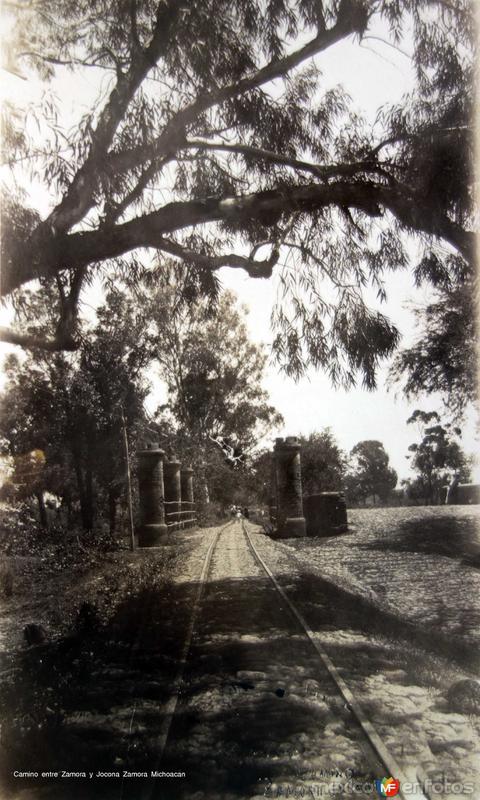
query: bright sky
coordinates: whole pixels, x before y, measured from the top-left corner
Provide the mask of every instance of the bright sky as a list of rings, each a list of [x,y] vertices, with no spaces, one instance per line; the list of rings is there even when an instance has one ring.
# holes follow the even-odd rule
[[[386,367],[380,371],[377,391],[369,393],[360,388],[348,391],[334,390],[325,375],[311,370],[306,378],[296,383],[270,365],[264,383],[273,403],[285,418],[285,427],[274,435],[305,434],[328,426],[332,429],[342,447],[348,451],[361,439],[378,439],[382,441],[400,478],[409,476],[409,463],[406,459],[408,445],[418,437],[418,432],[405,424],[415,407],[441,410],[441,402],[431,398],[411,404],[385,388]],[[341,83],[355,100],[357,107],[373,120],[379,107],[384,104],[398,102],[412,86],[410,62],[407,56],[377,38],[368,38],[361,46],[344,41],[331,50],[317,57],[317,62],[325,77],[325,88]],[[240,270],[222,269],[221,276],[224,287],[234,290],[250,310],[248,324],[252,337],[255,341],[268,343],[271,339],[269,321],[276,290],[274,280],[253,280]],[[389,299],[382,309],[399,327],[407,344],[414,334],[413,317],[409,305],[428,301],[426,290],[414,290],[410,275],[405,272],[391,274],[386,281]],[[99,71],[86,71],[85,77],[75,78],[75,92],[73,90],[71,74],[61,70],[54,86],[56,93],[62,97],[66,117],[76,121],[87,109],[92,96],[98,92]],[[3,71],[2,80],[4,94],[17,102],[19,94],[25,102],[38,99],[45,87],[35,80],[23,81]],[[464,427],[463,444],[466,451],[474,455],[479,450],[473,411]],[[46,215],[50,199],[44,189],[31,185],[31,204]],[[164,393],[158,384],[147,405],[154,407]],[[0,310],[0,324],[9,324],[11,313],[8,308]],[[15,349],[6,345],[0,345],[0,355]],[[480,481],[480,466],[476,465],[474,479]],[[377,29],[372,35],[382,38],[385,32]]]

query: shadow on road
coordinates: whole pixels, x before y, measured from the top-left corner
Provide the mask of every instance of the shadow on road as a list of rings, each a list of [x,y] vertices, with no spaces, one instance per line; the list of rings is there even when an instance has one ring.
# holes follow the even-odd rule
[[[1,759],[5,797],[13,797],[21,788],[30,787],[38,798],[138,799],[144,783],[131,779],[13,780],[13,771],[65,770],[72,772],[149,771],[155,768],[162,709],[171,691],[197,587],[197,583],[168,584],[160,594],[144,591],[128,599],[107,624],[93,630],[75,631],[62,641],[30,648],[19,656],[15,677],[3,684],[0,701],[3,709]],[[326,728],[339,719],[354,742],[349,715],[330,680],[319,668],[311,647],[302,638],[298,626],[263,577],[219,581],[208,584],[169,744],[161,768],[185,770],[187,780],[158,784],[153,797],[191,797],[195,791],[227,791],[242,798],[292,768],[292,746],[319,740],[319,752],[326,752],[326,763],[335,769],[335,760],[328,755]],[[312,575],[306,573],[294,580],[288,575],[289,595],[297,602],[315,631],[348,630],[387,638],[390,646],[383,648],[337,643],[330,654],[347,670],[373,675],[405,658],[405,648],[427,649],[466,663],[473,657],[458,643],[407,624]],[[405,547],[414,535],[405,530]]]

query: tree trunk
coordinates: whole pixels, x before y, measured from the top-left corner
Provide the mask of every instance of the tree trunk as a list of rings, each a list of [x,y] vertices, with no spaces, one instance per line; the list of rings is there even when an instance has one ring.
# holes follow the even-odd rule
[[[91,502],[91,498],[86,494],[80,495],[80,504],[81,512],[82,526],[85,531],[91,531],[93,527],[93,510]]]
[[[93,477],[91,469],[87,470],[86,476],[84,478],[78,452],[74,452],[74,466],[76,477],[80,503],[82,526],[85,531],[90,531],[93,527],[94,516],[93,509]]]
[[[66,501],[66,505],[67,511],[66,515],[67,519],[67,527],[70,529],[72,525],[72,502],[70,496],[69,496]]]
[[[203,506],[207,506],[210,502],[209,490],[208,486],[207,477],[207,470],[206,461],[200,465],[198,472],[198,487],[197,491],[199,504]]]
[[[93,476],[92,464],[89,462],[86,472],[86,484],[85,488],[86,492],[86,514],[87,530],[92,530],[94,523],[94,499]]]
[[[49,525],[48,524],[48,517],[44,501],[43,491],[39,491],[34,493],[37,500],[39,513],[40,524],[43,528],[48,529]]]
[[[116,531],[117,511],[117,497],[113,490],[109,490],[108,495],[109,519],[109,529],[110,535],[114,535]]]
[[[433,504],[433,490],[432,477],[431,472],[428,476],[428,504],[431,505]]]
[[[227,204],[224,197],[211,197],[179,202],[172,202],[155,211],[119,224],[104,226],[96,230],[79,231],[67,234],[64,229],[74,225],[71,209],[67,226],[60,224],[61,212],[59,207],[52,212],[56,229],[53,235],[45,222],[40,229],[45,239],[32,255],[32,240],[27,240],[23,257],[14,259],[11,265],[6,263],[1,294],[6,295],[34,278],[50,276],[67,265],[69,270],[120,256],[139,248],[172,249],[164,238],[179,229],[219,221],[254,220],[266,214],[271,218],[300,209],[306,212],[319,211],[327,206],[353,207],[372,217],[378,217],[386,207],[402,225],[443,239],[452,245],[469,263],[473,263],[475,248],[475,235],[425,203],[421,209],[417,198],[399,186],[390,186],[360,179],[354,181],[339,179],[332,183],[315,182],[290,188],[288,194],[281,186],[271,190],[233,197]],[[74,200],[82,209],[82,215],[87,211],[92,195],[92,175],[86,182],[86,206],[77,193],[83,175],[81,170],[70,185],[74,187],[62,202],[64,209]],[[272,265],[265,261],[259,269],[258,262],[245,260],[244,267],[252,277],[271,277]],[[205,259],[211,270],[228,265],[224,258]],[[19,335],[3,330],[3,341],[19,341]],[[172,136],[174,142],[178,136],[178,128]]]

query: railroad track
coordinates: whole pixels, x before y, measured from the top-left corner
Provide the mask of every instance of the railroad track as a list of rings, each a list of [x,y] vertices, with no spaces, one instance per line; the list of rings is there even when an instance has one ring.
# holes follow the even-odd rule
[[[173,719],[175,714],[182,684],[184,671],[191,645],[194,631],[202,596],[214,550],[222,533],[233,524],[235,520],[230,520],[213,535],[204,560],[201,571],[189,624],[186,633],[175,676],[171,688],[171,696],[166,705],[162,708],[163,722],[156,741],[157,762],[154,769],[158,769],[163,757]],[[155,781],[148,779],[140,796],[142,800],[149,800],[153,795],[155,788]],[[147,630],[144,625],[132,649],[137,651],[141,646],[141,642]],[[129,732],[132,730],[136,709],[135,703],[129,725]],[[122,781],[119,800],[123,800],[124,792],[124,782]]]
[[[348,725],[358,728],[358,737],[363,738],[362,750],[371,753],[371,760],[377,767],[374,773],[380,777],[379,766],[384,774],[399,779],[401,785],[416,780],[405,774],[393,755],[386,747],[332,660],[294,602],[260,554],[244,521],[237,527],[237,520],[232,520],[212,534],[200,571],[174,677],[169,687],[169,700],[158,709],[160,722],[151,747],[156,754],[155,763],[151,765],[152,772],[161,769],[168,745],[175,747],[175,736],[170,736],[180,704],[187,702],[189,688],[185,676],[186,671],[191,669],[190,656],[195,635],[195,646],[201,653],[203,645],[202,634],[209,623],[215,631],[216,617],[208,618],[220,596],[214,582],[219,581],[218,562],[229,558],[228,551],[232,541],[236,541],[236,552],[220,574],[227,589],[226,607],[232,597],[241,597],[246,590],[248,599],[243,608],[248,609],[261,599],[262,609],[269,613],[271,608],[270,623],[278,629],[273,636],[292,636],[292,623],[294,630],[294,663],[302,665],[307,647],[311,652],[311,661],[316,660],[323,685],[329,683],[341,699],[340,705],[336,700],[332,707],[343,714],[342,705],[348,708]],[[160,797],[171,797],[163,794],[164,787],[154,778],[147,778],[136,787],[135,800],[149,800]],[[403,793],[401,788],[397,797],[401,800],[435,800],[436,795],[431,795],[418,788],[416,792]],[[250,650],[248,666],[254,670],[260,668],[263,650]],[[121,786],[115,789],[115,796],[121,800],[131,797],[130,788],[122,782]],[[134,648],[141,648],[143,638],[148,635],[148,625],[140,629]],[[271,662],[283,662],[282,644],[277,645],[277,650],[271,657]],[[419,786],[423,785],[425,778],[419,766],[416,776]],[[128,733],[131,733],[136,711],[134,704],[131,716]],[[237,608],[233,607],[229,618],[230,622],[236,619]],[[226,533],[227,537],[226,549],[218,546]],[[235,577],[245,580],[244,588],[235,581]],[[242,576],[238,557],[246,566]],[[255,663],[256,653],[260,653],[259,667]],[[250,619],[242,627],[248,632]],[[236,534],[227,536],[234,525]],[[248,577],[257,594],[249,588]],[[306,713],[314,714],[313,705]],[[233,710],[237,711],[241,706],[234,704]],[[266,629],[269,623],[268,618],[265,623]]]
[[[406,776],[395,758],[385,745],[326,651],[295,604],[290,598],[260,554],[254,544],[243,519],[240,527],[247,547],[257,566],[268,579],[268,583],[277,596],[281,597],[281,603],[287,607],[296,627],[314,650],[320,666],[328,675],[352,716],[362,735],[367,748],[371,752],[373,763],[382,765],[385,775],[391,775],[400,780],[400,785],[414,782],[411,777]],[[218,531],[212,539],[203,563],[190,622],[187,632],[179,666],[169,702],[162,710],[164,722],[156,744],[158,759],[154,768],[158,770],[164,755],[177,708],[194,633],[198,618],[204,590],[210,576],[213,557],[222,535],[234,524],[230,522]],[[401,788],[397,796],[400,800],[432,800],[429,794],[424,793],[418,784],[417,790],[404,794]],[[158,791],[158,785],[151,779],[143,788],[140,800],[151,800]]]

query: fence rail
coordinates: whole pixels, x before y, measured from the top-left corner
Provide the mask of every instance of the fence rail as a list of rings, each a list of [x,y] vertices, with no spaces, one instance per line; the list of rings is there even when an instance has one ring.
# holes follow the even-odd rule
[[[168,528],[175,530],[181,530],[193,527],[197,524],[197,519],[195,506],[195,502],[189,501],[176,501],[164,501],[164,506],[174,506],[173,510],[165,512],[165,520]]]

